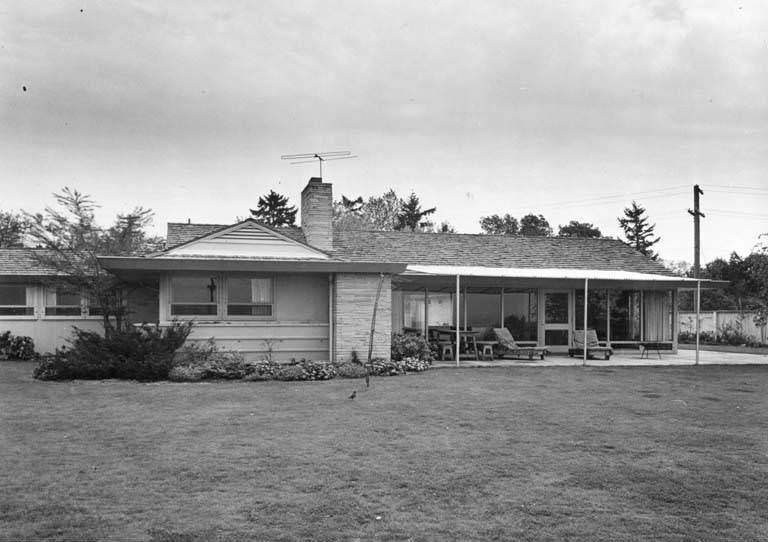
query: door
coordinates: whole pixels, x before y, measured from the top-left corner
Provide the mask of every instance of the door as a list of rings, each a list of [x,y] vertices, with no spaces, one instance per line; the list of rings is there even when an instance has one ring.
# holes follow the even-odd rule
[[[571,340],[570,334],[572,327],[572,306],[571,299],[572,291],[568,290],[543,290],[543,329],[544,345],[552,352],[567,353]]]

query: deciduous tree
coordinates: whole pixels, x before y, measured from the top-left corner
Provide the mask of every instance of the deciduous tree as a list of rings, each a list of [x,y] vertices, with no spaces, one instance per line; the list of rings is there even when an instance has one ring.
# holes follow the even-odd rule
[[[531,213],[521,218],[520,223],[520,228],[519,233],[524,236],[552,236],[552,229],[548,222],[543,215],[535,215]]]
[[[598,238],[602,236],[600,230],[591,223],[581,222],[572,219],[566,226],[560,225],[559,227],[558,236],[563,237],[594,238]]]
[[[507,213],[502,216],[495,214],[489,216],[481,217],[480,224],[483,233],[499,235],[517,235],[519,232],[519,225],[518,220]]]

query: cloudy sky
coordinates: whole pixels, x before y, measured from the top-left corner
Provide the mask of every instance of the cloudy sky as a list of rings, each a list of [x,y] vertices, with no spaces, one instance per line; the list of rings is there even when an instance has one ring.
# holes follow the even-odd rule
[[[103,221],[138,204],[155,209],[159,232],[167,221],[231,222],[271,188],[288,195],[295,203],[314,166],[292,166],[279,159],[282,154],[350,149],[360,158],[329,163],[325,175],[338,195],[378,195],[391,186],[404,195],[412,189],[461,232],[477,232],[479,216],[495,213],[543,213],[554,227],[574,219],[596,223],[606,235],[619,235],[616,218],[633,198],[646,207],[663,240],[658,246],[663,258],[692,261],[691,193],[694,182],[703,187],[702,260],[750,250],[768,224],[768,2],[705,0],[506,1],[180,2],[8,1],[0,11],[0,208],[36,210],[51,202],[50,194],[64,186],[76,187],[100,201]]]

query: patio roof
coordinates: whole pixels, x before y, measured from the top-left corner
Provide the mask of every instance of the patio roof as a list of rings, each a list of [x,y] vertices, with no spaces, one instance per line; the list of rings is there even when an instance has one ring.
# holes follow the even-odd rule
[[[488,267],[476,266],[419,265],[409,264],[401,277],[401,283],[407,284],[430,283],[435,286],[448,287],[455,284],[453,281],[457,275],[464,279],[464,284],[469,286],[488,287],[494,286],[501,287],[510,284],[531,286],[544,285],[549,282],[567,283],[571,286],[578,287],[587,279],[591,288],[606,288],[630,285],[634,287],[650,289],[667,288],[696,288],[697,282],[701,282],[702,287],[717,287],[727,284],[727,281],[717,281],[629,271],[590,269]]]

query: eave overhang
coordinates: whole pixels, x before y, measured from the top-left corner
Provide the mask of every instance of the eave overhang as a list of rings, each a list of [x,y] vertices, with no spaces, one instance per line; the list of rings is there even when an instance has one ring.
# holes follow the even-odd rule
[[[107,269],[119,275],[126,274],[153,274],[172,271],[237,272],[282,272],[305,273],[374,273],[397,274],[405,272],[406,264],[394,263],[364,262],[351,262],[335,260],[270,260],[227,258],[161,258],[99,256],[99,261]]]

